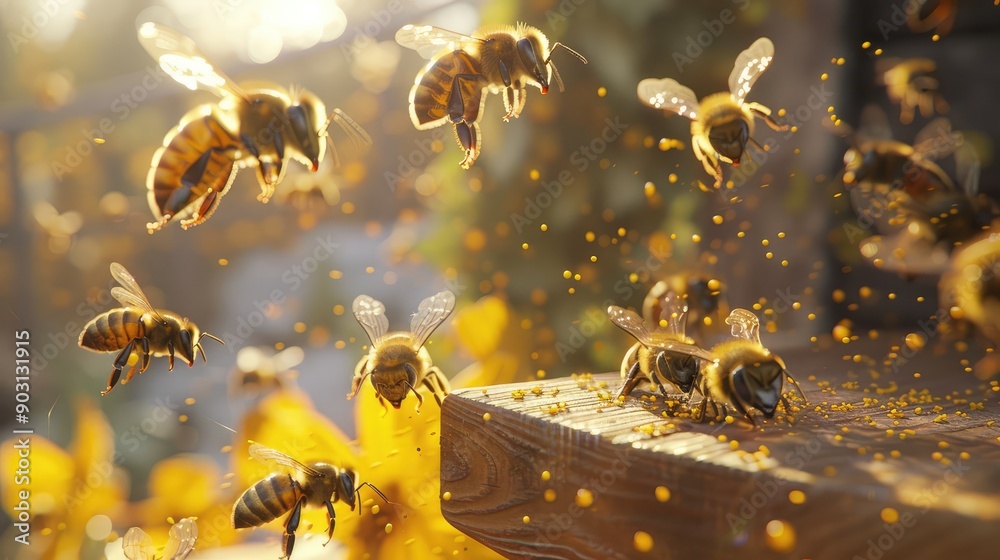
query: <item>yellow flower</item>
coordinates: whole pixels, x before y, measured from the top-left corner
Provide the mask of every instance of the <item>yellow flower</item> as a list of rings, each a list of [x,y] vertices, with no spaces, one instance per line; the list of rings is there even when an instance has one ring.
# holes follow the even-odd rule
[[[342,501],[335,504],[337,522],[334,537],[346,545],[350,559],[409,558],[499,558],[495,553],[457,531],[442,516],[440,506],[440,410],[429,393],[424,394],[426,402],[419,415],[408,405],[384,415],[370,384],[366,382],[356,399],[357,444],[353,446],[339,429],[315,410],[307,397],[300,392],[280,391],[265,399],[242,421],[233,453],[236,484],[245,489],[267,476],[271,469],[249,458],[247,439],[256,441],[306,463],[322,461],[357,471],[360,483],[371,483],[385,494],[391,503],[385,503],[369,489],[362,488],[358,511],[352,512]],[[311,526],[313,531],[321,533],[326,526],[325,510],[308,508],[303,510],[303,522],[298,531],[300,540]],[[281,532],[283,516],[269,526]],[[280,544],[275,542],[276,553],[280,553]]]
[[[30,471],[24,485],[14,481],[23,448],[18,447],[24,438],[14,438],[4,441],[0,447],[0,459],[5,479],[0,496],[5,511],[16,523],[23,509],[18,509],[21,489],[29,492],[31,534],[29,547],[14,548],[19,554],[44,559],[80,558],[87,551],[99,550],[113,523],[123,517],[127,483],[116,463],[112,430],[105,416],[90,400],[82,399],[76,403],[76,433],[68,451],[42,436],[30,434]]]
[[[456,315],[453,324],[460,340],[476,360],[451,380],[452,387],[476,387],[518,381],[517,377],[519,361],[514,353],[502,347],[512,345],[512,337],[508,328],[510,313],[504,300],[495,296],[485,296],[473,305],[463,307]]]

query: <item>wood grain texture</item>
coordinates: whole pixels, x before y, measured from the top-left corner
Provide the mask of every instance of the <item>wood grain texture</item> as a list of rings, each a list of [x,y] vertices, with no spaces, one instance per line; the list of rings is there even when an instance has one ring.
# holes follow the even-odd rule
[[[782,355],[805,388],[811,404],[794,425],[771,421],[756,432],[741,424],[701,424],[664,414],[664,399],[630,398],[621,406],[610,405],[601,390],[613,393],[620,381],[618,374],[461,390],[444,399],[442,423],[442,509],[446,518],[459,529],[510,558],[602,559],[607,558],[811,558],[816,559],[967,558],[996,557],[992,539],[1000,530],[1000,426],[996,425],[1000,393],[968,374],[944,374],[958,369],[958,356],[921,356],[894,376],[867,386],[845,365],[840,348],[826,353],[799,352]],[[769,539],[766,528],[771,520],[781,520],[795,531],[795,539]],[[634,544],[636,531],[648,532],[653,544],[649,552],[640,552]],[[793,504],[791,491],[801,490],[806,501]],[[657,498],[658,485],[670,491],[666,501]],[[920,380],[911,376],[919,361]]]

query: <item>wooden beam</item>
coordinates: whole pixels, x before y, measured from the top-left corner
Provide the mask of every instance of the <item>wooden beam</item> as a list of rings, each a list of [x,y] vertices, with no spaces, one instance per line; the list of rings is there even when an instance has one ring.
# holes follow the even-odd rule
[[[1000,532],[1000,457],[997,391],[966,373],[953,373],[959,366],[956,356],[920,356],[921,379],[904,370],[879,382],[848,370],[838,348],[824,354],[805,352],[784,355],[788,364],[813,364],[812,372],[824,370],[821,383],[797,372],[811,403],[793,426],[778,419],[755,431],[740,423],[700,424],[670,413],[687,407],[650,394],[615,405],[608,399],[620,383],[618,373],[456,391],[444,400],[442,424],[442,510],[454,526],[508,557],[588,559],[621,558],[869,558],[992,557],[997,550],[991,539]]]

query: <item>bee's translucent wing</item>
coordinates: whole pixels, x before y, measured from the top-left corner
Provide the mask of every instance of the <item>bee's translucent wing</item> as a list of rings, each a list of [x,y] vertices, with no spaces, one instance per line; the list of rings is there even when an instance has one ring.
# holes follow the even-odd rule
[[[644,345],[650,347],[689,355],[709,361],[716,360],[709,352],[697,346],[677,341],[663,341],[654,339],[643,320],[636,312],[613,305],[607,311],[609,318],[615,325],[627,332]]]
[[[968,196],[973,197],[979,192],[979,185],[981,166],[979,158],[974,148],[967,142],[963,142],[955,151],[954,155],[956,163],[956,175],[961,184],[964,191]]]
[[[755,343],[760,344],[759,331],[760,323],[758,318],[753,312],[740,308],[735,308],[724,322],[732,327],[732,336],[742,338]]]
[[[446,290],[425,299],[419,304],[417,312],[411,321],[411,332],[414,339],[416,348],[421,347],[437,327],[448,317],[455,307],[455,297],[453,293]]]
[[[645,345],[653,345],[655,342],[646,324],[640,316],[635,312],[615,305],[610,305],[607,310],[608,317],[614,324],[631,335],[637,340]]]
[[[195,520],[191,518],[183,518],[173,525],[168,532],[169,539],[163,551],[162,556],[162,560],[184,560],[193,552],[198,536],[198,529]]]
[[[129,560],[154,560],[155,552],[151,537],[138,527],[131,527],[125,534],[122,540],[122,546],[125,557]]]
[[[749,93],[754,83],[769,66],[774,54],[774,46],[770,39],[763,37],[758,39],[738,56],[728,82],[731,93],[738,104],[742,104]]]
[[[123,287],[114,287],[111,291],[111,295],[126,307],[135,307],[140,308],[151,314],[161,321],[162,319],[138,285],[134,278],[123,265],[113,262],[110,266],[110,270],[113,277]]]
[[[431,59],[440,52],[460,49],[463,43],[483,43],[481,39],[427,25],[419,26],[410,24],[403,27],[397,32],[395,37],[398,44],[404,47],[416,50],[420,56],[426,59]]]
[[[270,461],[282,466],[289,468],[309,476],[323,476],[321,473],[285,454],[252,441],[249,450],[250,455],[257,460],[265,464]]]
[[[930,160],[940,160],[954,153],[958,146],[963,144],[963,136],[959,133],[953,132],[950,121],[942,116],[933,120],[917,133],[913,146],[915,151],[922,156]]]
[[[272,357],[274,370],[278,372],[286,371],[300,364],[304,359],[304,351],[299,347],[293,346],[286,348]]]
[[[366,295],[359,295],[353,303],[352,310],[356,318],[368,335],[369,339],[373,345],[377,345],[388,330],[388,320],[385,314],[385,307],[383,303]]]
[[[637,87],[637,94],[640,100],[651,107],[670,111],[693,120],[697,118],[698,100],[693,91],[675,80],[670,78],[657,79],[653,78],[648,78],[641,81]]]
[[[169,27],[151,22],[141,24],[138,30],[138,38],[141,45],[162,68],[169,75],[177,82],[192,90],[200,88],[211,92],[221,97],[231,94],[246,100],[246,93],[220,70],[216,68],[198,48],[194,40]]]
[[[678,294],[675,291],[671,290],[665,293],[662,298],[660,316],[655,318],[657,325],[660,325],[662,320],[666,322],[666,329],[669,333],[685,337],[686,325],[687,321],[688,305],[686,297]]]

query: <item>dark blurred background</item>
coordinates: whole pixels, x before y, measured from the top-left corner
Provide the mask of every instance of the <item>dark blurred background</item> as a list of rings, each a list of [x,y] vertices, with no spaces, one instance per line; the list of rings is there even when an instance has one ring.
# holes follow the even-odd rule
[[[630,340],[603,316],[607,302],[638,308],[652,281],[673,274],[701,274],[721,281],[731,306],[755,307],[765,324],[765,343],[776,350],[828,339],[831,327],[846,317],[858,327],[906,327],[936,311],[934,279],[910,281],[867,267],[839,234],[843,222],[856,220],[842,198],[839,171],[849,141],[832,134],[821,123],[832,115],[854,125],[866,103],[884,107],[897,139],[909,143],[928,118],[903,127],[875,74],[880,57],[927,57],[936,61],[954,129],[967,131],[983,162],[982,190],[997,194],[999,171],[994,163],[1000,67],[990,58],[1000,51],[1000,10],[990,2],[927,2],[925,13],[941,4],[955,19],[950,33],[914,32],[901,17],[911,2],[869,2],[582,0],[368,2],[296,0],[113,2],[8,0],[0,13],[7,44],[0,47],[0,279],[6,330],[30,329],[35,363],[31,398],[33,427],[62,444],[70,439],[73,396],[95,397],[116,426],[137,425],[157,399],[196,400],[175,410],[189,420],[159,424],[140,454],[126,455],[135,494],[153,462],[178,451],[216,451],[231,435],[210,420],[232,425],[242,404],[227,396],[227,378],[242,346],[302,346],[306,352],[297,380],[325,413],[350,432],[352,407],[343,399],[366,339],[350,313],[350,302],[362,292],[385,302],[392,328],[404,328],[421,298],[448,287],[458,293],[459,309],[488,294],[504,298],[512,314],[503,344],[518,357],[518,378],[616,370]],[[165,23],[194,38],[211,59],[237,81],[262,80],[305,86],[364,125],[375,143],[361,153],[337,129],[331,132],[342,166],[327,158],[316,175],[293,162],[274,201],[263,206],[252,170],[243,170],[211,220],[186,232],[174,223],[150,237],[145,181],[153,153],[187,109],[214,99],[162,77],[136,40],[136,25],[146,21]],[[450,128],[416,131],[407,115],[407,93],[425,60],[395,44],[394,33],[406,23],[426,23],[470,34],[480,26],[524,21],[589,58],[586,67],[564,51],[554,53],[567,91],[530,92],[521,118],[504,124],[501,98],[492,95],[482,121],[483,155],[465,172]],[[688,120],[646,108],[636,97],[636,83],[646,77],[673,77],[702,96],[725,89],[736,56],[759,36],[771,37],[777,50],[772,64],[748,97],[785,114],[778,119],[798,125],[795,134],[772,131],[758,119],[754,139],[773,148],[759,164],[724,170],[733,183],[723,195],[703,192],[696,183],[712,184],[691,152]],[[99,399],[114,357],[78,349],[77,334],[90,317],[111,308],[109,262],[124,263],[156,305],[190,317],[204,330],[227,339],[225,348],[207,340],[208,362],[167,372],[165,360],[156,360],[145,375]],[[449,376],[473,362],[448,323],[435,335],[431,353]],[[306,267],[319,245],[337,243],[332,255]],[[13,403],[13,380],[0,385],[0,402]],[[3,363],[11,364],[13,340],[0,346]],[[860,297],[862,286],[899,298]],[[275,290],[285,301],[269,304]]]

